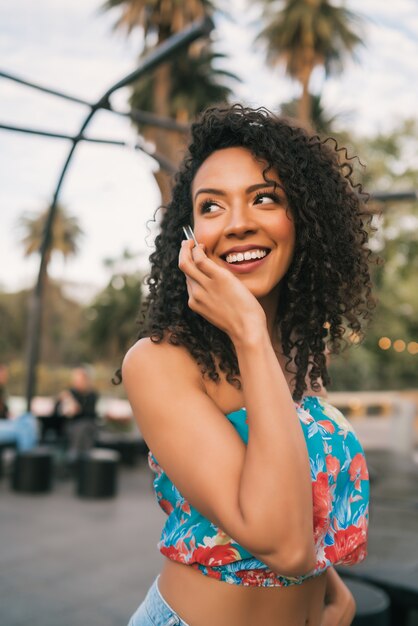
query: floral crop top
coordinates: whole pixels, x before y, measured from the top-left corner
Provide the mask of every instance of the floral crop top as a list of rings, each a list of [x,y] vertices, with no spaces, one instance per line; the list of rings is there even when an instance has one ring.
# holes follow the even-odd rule
[[[249,586],[287,586],[301,583],[306,579],[320,574],[330,566],[338,564],[352,565],[365,559],[367,544],[369,489],[368,472],[363,449],[350,424],[338,410],[320,396],[305,396],[300,403],[294,403],[303,429],[310,459],[313,501],[313,524],[317,558],[315,568],[305,575],[292,578],[281,576],[257,559],[187,502],[159,465],[150,450],[148,458],[150,467],[156,474],[154,481],[155,493],[160,506],[168,516],[158,546],[161,553],[171,559],[200,570],[203,574],[228,583]],[[245,408],[226,415],[246,444],[248,440],[248,427]]]

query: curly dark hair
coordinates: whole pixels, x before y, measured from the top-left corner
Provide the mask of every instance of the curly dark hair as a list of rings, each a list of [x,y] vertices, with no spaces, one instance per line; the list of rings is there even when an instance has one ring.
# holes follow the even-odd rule
[[[376,303],[371,294],[372,289],[369,268],[372,253],[367,246],[371,224],[371,215],[365,209],[366,195],[352,180],[353,169],[345,149],[340,149],[334,139],[323,140],[308,133],[290,120],[277,116],[264,108],[254,109],[237,105],[208,108],[191,127],[191,141],[187,153],[175,178],[171,201],[164,210],[155,250],[150,257],[152,270],[146,281],[149,287],[149,295],[142,313],[138,338],[149,337],[158,344],[166,337],[171,344],[185,346],[199,366],[202,373],[217,383],[220,379],[218,368],[226,374],[227,381],[239,388],[239,367],[233,343],[226,334],[189,308],[185,277],[178,265],[178,253],[183,236],[182,226],[192,223],[191,184],[199,167],[214,151],[229,147],[243,147],[268,164],[263,175],[271,168],[280,176],[295,223],[296,239],[293,260],[282,280],[277,317],[277,329],[288,368],[293,348],[296,371],[293,397],[298,403],[307,387],[305,380],[308,370],[312,389],[319,392],[319,377],[326,387],[330,382],[324,349],[336,354],[348,343],[343,336],[349,328],[357,343],[364,338],[364,329]]]

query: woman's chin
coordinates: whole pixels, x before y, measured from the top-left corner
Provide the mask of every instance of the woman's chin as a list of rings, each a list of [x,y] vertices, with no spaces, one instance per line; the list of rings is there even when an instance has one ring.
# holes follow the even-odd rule
[[[263,289],[258,286],[253,288],[251,286],[247,286],[249,290],[255,298],[260,302],[262,302],[271,297],[277,298],[277,292],[276,288],[271,289],[273,290]]]

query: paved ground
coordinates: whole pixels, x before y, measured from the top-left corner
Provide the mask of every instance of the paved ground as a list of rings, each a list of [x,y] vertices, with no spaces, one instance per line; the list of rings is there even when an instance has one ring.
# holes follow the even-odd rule
[[[7,475],[0,483],[0,626],[125,626],[160,568],[161,558],[156,546],[165,516],[156,504],[151,489],[151,475],[143,462],[136,468],[121,468],[118,497],[110,500],[83,500],[75,495],[72,481],[56,481],[53,492],[45,495],[31,496],[13,493],[10,489]]]
[[[0,626],[125,626],[160,568],[161,558],[156,547],[165,516],[156,504],[151,488],[151,473],[143,459],[136,468],[121,467],[118,497],[107,501],[83,500],[75,495],[72,481],[56,481],[53,492],[47,495],[31,496],[13,493],[10,489],[7,474],[0,482]],[[371,513],[369,559],[357,569],[380,568],[384,577],[396,561],[399,574],[407,581],[417,574],[418,585],[418,482],[415,468],[391,466],[385,453],[368,454],[368,463],[376,472],[377,477],[372,486],[373,503]],[[418,626],[418,612],[411,617],[409,626]]]
[[[366,456],[371,476],[371,498],[369,531],[368,556],[364,562],[357,566],[345,569],[348,575],[364,578],[391,590],[393,596],[400,595],[401,603],[412,602],[416,609],[410,614],[408,626],[418,626],[418,455],[416,451],[412,460],[383,451],[366,451]]]

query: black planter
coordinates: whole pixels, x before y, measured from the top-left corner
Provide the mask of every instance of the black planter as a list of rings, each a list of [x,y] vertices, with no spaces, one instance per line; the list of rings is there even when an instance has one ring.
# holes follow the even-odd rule
[[[76,491],[78,496],[86,498],[111,498],[115,496],[117,492],[117,484],[118,468],[120,456],[116,451],[104,449],[93,449],[81,457],[77,465],[77,472]]]
[[[351,626],[390,626],[390,599],[387,593],[380,588],[365,581],[355,580],[347,577],[343,579],[345,584],[347,585],[354,597],[356,602],[356,614]]]
[[[14,491],[25,493],[46,493],[52,490],[53,466],[53,458],[50,451],[42,448],[35,448],[28,451],[17,453],[14,462],[11,478],[11,486]]]

